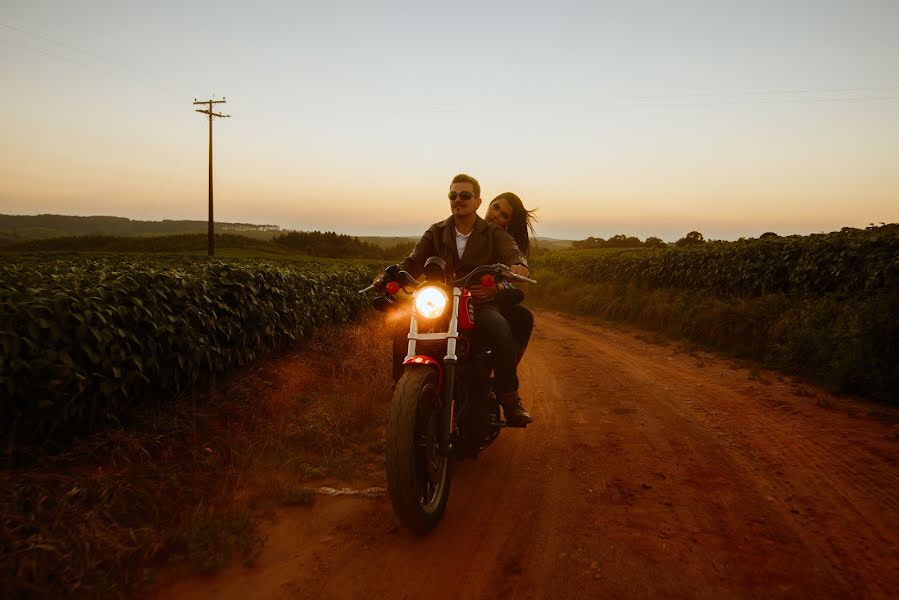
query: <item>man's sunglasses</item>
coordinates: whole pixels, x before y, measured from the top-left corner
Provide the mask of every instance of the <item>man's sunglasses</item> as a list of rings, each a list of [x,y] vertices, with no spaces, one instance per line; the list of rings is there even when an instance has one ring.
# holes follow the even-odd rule
[[[459,192],[453,191],[448,192],[448,198],[452,201],[456,201],[457,197],[463,201],[467,201],[474,197],[474,193],[466,191]]]

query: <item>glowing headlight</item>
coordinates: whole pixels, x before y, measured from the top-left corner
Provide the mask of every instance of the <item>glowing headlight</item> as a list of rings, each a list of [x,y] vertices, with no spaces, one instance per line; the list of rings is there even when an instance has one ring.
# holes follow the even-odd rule
[[[448,303],[448,296],[442,289],[432,286],[428,286],[418,291],[415,296],[414,301],[414,307],[418,315],[427,319],[433,319],[442,315],[445,310]]]

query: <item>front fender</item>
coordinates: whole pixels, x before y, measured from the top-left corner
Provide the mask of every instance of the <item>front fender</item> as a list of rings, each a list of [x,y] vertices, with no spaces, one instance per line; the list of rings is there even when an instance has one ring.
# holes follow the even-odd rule
[[[416,355],[404,360],[403,365],[415,364],[432,366],[438,370],[438,391],[443,391],[444,373],[442,365],[438,360],[432,357],[424,355]]]

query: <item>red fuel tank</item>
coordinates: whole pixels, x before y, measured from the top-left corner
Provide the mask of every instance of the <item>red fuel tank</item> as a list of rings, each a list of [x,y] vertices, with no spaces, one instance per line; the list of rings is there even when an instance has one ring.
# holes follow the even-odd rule
[[[458,326],[460,331],[468,331],[474,328],[474,304],[472,301],[472,296],[468,290],[463,290],[460,299],[460,306],[458,318]]]

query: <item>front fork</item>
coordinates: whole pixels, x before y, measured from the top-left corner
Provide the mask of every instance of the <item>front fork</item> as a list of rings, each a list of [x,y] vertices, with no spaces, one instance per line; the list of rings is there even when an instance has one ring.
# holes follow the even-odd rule
[[[458,362],[458,358],[456,353],[459,334],[458,326],[459,322],[458,316],[461,300],[461,289],[454,286],[452,310],[447,335],[447,352],[444,358],[444,400],[442,408],[442,421],[441,436],[439,442],[439,450],[442,456],[448,457],[451,450],[451,435],[455,428],[454,417],[455,385],[456,380],[455,371]]]
[[[458,360],[456,353],[459,331],[459,321],[458,317],[461,300],[461,288],[454,286],[452,308],[448,330],[446,334],[419,334],[418,329],[417,318],[413,310],[411,319],[406,360],[410,360],[415,356],[417,340],[447,339],[447,351],[443,364],[443,404],[441,408],[441,427],[439,439],[439,453],[445,457],[449,456],[451,449],[451,436],[454,429],[455,371]]]
[[[455,373],[456,363],[454,359],[453,362],[445,362],[444,399],[442,407],[440,439],[438,448],[441,455],[445,457],[449,456],[451,445],[450,441],[452,432],[455,428],[454,419],[454,401]]]

